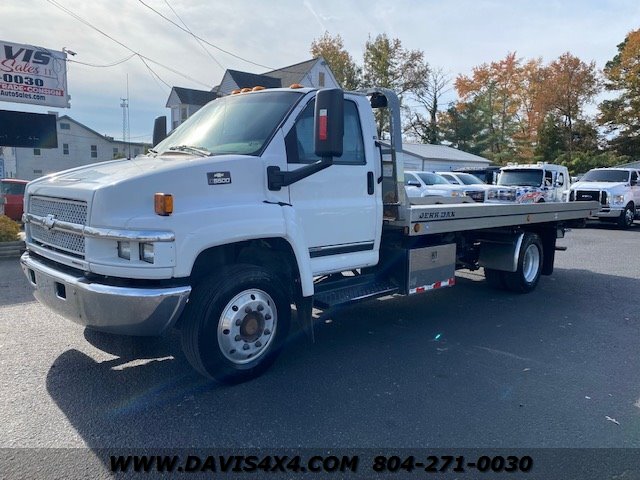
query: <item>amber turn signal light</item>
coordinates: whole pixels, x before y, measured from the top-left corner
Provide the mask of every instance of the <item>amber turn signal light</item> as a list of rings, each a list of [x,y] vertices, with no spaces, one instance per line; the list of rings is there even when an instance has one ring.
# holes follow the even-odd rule
[[[173,212],[173,196],[170,194],[160,193],[156,193],[154,196],[155,213],[162,216],[170,216]]]

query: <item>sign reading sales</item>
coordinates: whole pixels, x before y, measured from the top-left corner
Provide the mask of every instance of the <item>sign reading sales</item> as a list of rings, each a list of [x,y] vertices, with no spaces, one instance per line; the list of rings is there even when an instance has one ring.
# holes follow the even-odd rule
[[[17,44],[0,40],[0,101],[23,103],[64,108],[70,108],[67,88],[66,67],[66,52],[56,51],[30,45]]]

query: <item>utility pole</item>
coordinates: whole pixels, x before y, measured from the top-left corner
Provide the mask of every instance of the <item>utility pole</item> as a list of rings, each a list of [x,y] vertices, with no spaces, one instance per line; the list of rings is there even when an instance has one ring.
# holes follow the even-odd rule
[[[127,159],[131,159],[130,131],[129,112],[129,96],[128,73],[127,76],[127,81],[126,98],[121,98],[121,103],[120,105],[123,110],[122,127],[122,133],[123,143],[125,144],[125,148],[127,152]]]
[[[128,98],[121,98],[121,104],[123,116],[122,117],[122,140],[125,145],[125,150],[127,147],[127,143],[128,121]],[[130,151],[126,157],[130,160]]]

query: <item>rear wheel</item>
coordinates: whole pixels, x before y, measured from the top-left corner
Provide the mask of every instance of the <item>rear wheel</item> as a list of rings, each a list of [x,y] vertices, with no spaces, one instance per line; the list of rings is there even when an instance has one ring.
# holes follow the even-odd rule
[[[633,204],[629,203],[619,217],[617,222],[618,226],[624,229],[630,228],[633,224],[634,219],[635,215],[635,209]]]
[[[185,311],[182,326],[182,343],[184,352],[191,365],[200,373],[223,383],[239,383],[260,375],[272,364],[280,352],[288,334],[291,314],[290,304],[280,279],[266,268],[252,265],[238,265],[227,267],[206,279],[195,287]]]
[[[537,285],[542,271],[543,261],[543,249],[541,239],[537,234],[529,233],[525,233],[521,246],[517,266],[516,272],[503,272],[505,287],[509,290],[519,293],[528,293],[534,290]]]

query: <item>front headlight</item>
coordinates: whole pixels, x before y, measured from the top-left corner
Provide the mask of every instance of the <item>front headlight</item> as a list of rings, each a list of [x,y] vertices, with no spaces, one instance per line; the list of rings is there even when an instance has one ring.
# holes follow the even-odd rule
[[[130,242],[128,241],[118,241],[117,247],[118,251],[118,255],[119,257],[124,259],[129,260],[131,259],[131,249]]]
[[[151,243],[140,243],[139,245],[140,255],[140,259],[148,263],[154,263],[154,245]]]
[[[624,195],[614,195],[613,198],[613,203],[616,204],[621,205],[619,204],[624,204],[625,198],[624,200]]]
[[[452,197],[456,197],[463,196],[463,193],[455,191],[452,191],[451,194]]]

